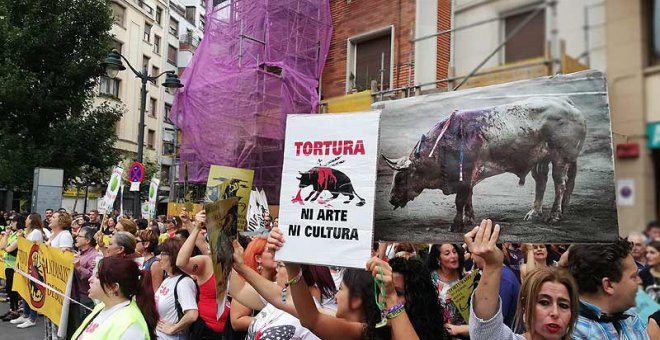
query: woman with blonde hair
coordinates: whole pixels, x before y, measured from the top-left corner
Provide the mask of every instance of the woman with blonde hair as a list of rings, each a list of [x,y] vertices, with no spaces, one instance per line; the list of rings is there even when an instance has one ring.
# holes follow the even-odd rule
[[[491,220],[483,220],[480,226],[465,234],[464,239],[473,255],[481,257],[485,263],[481,278],[471,300],[469,324],[471,338],[478,339],[490,338],[495,339],[541,339],[570,340],[579,314],[579,298],[577,286],[573,278],[566,270],[555,267],[540,267],[529,272],[520,290],[516,321],[523,324],[526,330],[524,334],[516,334],[504,324],[499,296],[499,289],[504,255],[496,245],[500,230],[499,224],[493,228]]]

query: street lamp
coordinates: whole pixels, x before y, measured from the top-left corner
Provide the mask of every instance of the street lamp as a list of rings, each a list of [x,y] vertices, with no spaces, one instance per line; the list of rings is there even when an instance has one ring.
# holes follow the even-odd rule
[[[141,163],[143,162],[144,131],[145,125],[144,121],[145,117],[147,90],[147,83],[150,81],[155,81],[161,76],[166,74],[166,79],[162,86],[169,88],[180,88],[184,86],[179,80],[175,71],[166,71],[156,75],[149,76],[146,69],[141,72],[136,70],[124,56],[119,53],[116,49],[113,49],[106,57],[101,64],[105,69],[108,77],[115,78],[119,71],[127,69],[123,64],[121,59],[125,60],[130,69],[141,82],[141,99],[140,114],[138,136],[137,161]],[[138,190],[134,204],[134,215],[141,211],[140,206],[140,193]]]

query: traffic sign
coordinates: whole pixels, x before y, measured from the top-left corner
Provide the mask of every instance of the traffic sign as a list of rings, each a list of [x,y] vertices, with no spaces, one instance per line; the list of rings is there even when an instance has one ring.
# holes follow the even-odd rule
[[[144,166],[140,163],[138,162],[134,162],[130,167],[129,174],[129,178],[131,182],[142,182],[144,178],[145,174]]]

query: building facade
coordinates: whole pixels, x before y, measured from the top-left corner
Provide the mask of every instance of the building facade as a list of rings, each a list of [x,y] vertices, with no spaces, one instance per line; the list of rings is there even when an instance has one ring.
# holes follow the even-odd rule
[[[634,0],[632,1],[606,1],[607,39],[606,43],[608,86],[614,143],[618,153],[615,157],[616,178],[619,185],[619,196],[626,193],[632,197],[618,207],[620,231],[623,236],[632,231],[641,231],[650,221],[658,219],[658,187],[660,171],[659,132],[656,128],[660,122],[660,33],[660,0]],[[625,191],[627,185],[629,191]]]
[[[449,51],[449,37],[445,35],[426,37],[435,34],[438,30],[450,29],[450,0],[389,1],[385,0],[361,1],[330,0],[333,28],[331,44],[321,82],[321,94],[324,99],[343,96],[347,94],[369,90],[373,93],[382,92],[378,99],[394,98],[409,95],[414,86],[438,79],[444,79],[447,75]]]

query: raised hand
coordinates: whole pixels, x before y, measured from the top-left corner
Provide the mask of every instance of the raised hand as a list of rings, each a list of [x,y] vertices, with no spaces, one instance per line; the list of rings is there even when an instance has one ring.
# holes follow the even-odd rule
[[[244,264],[244,250],[240,243],[236,238],[234,241],[233,239],[233,247],[234,251],[232,257],[233,255],[233,265],[234,269]]]
[[[486,265],[502,265],[504,256],[503,253],[497,246],[497,242],[500,231],[500,226],[496,224],[494,228],[493,228],[491,219],[483,220],[480,225],[464,235],[465,242],[468,246],[469,251],[473,254],[482,257],[484,260]]]
[[[274,252],[280,249],[284,244],[285,240],[284,241],[284,236],[281,231],[278,227],[274,227],[270,232],[268,237],[267,248],[268,249]]]
[[[392,277],[392,269],[389,264],[375,256],[368,260],[366,265],[366,269],[371,273],[375,280],[382,280],[384,284],[385,288],[386,295],[388,296],[392,295],[396,296],[396,293]]]

